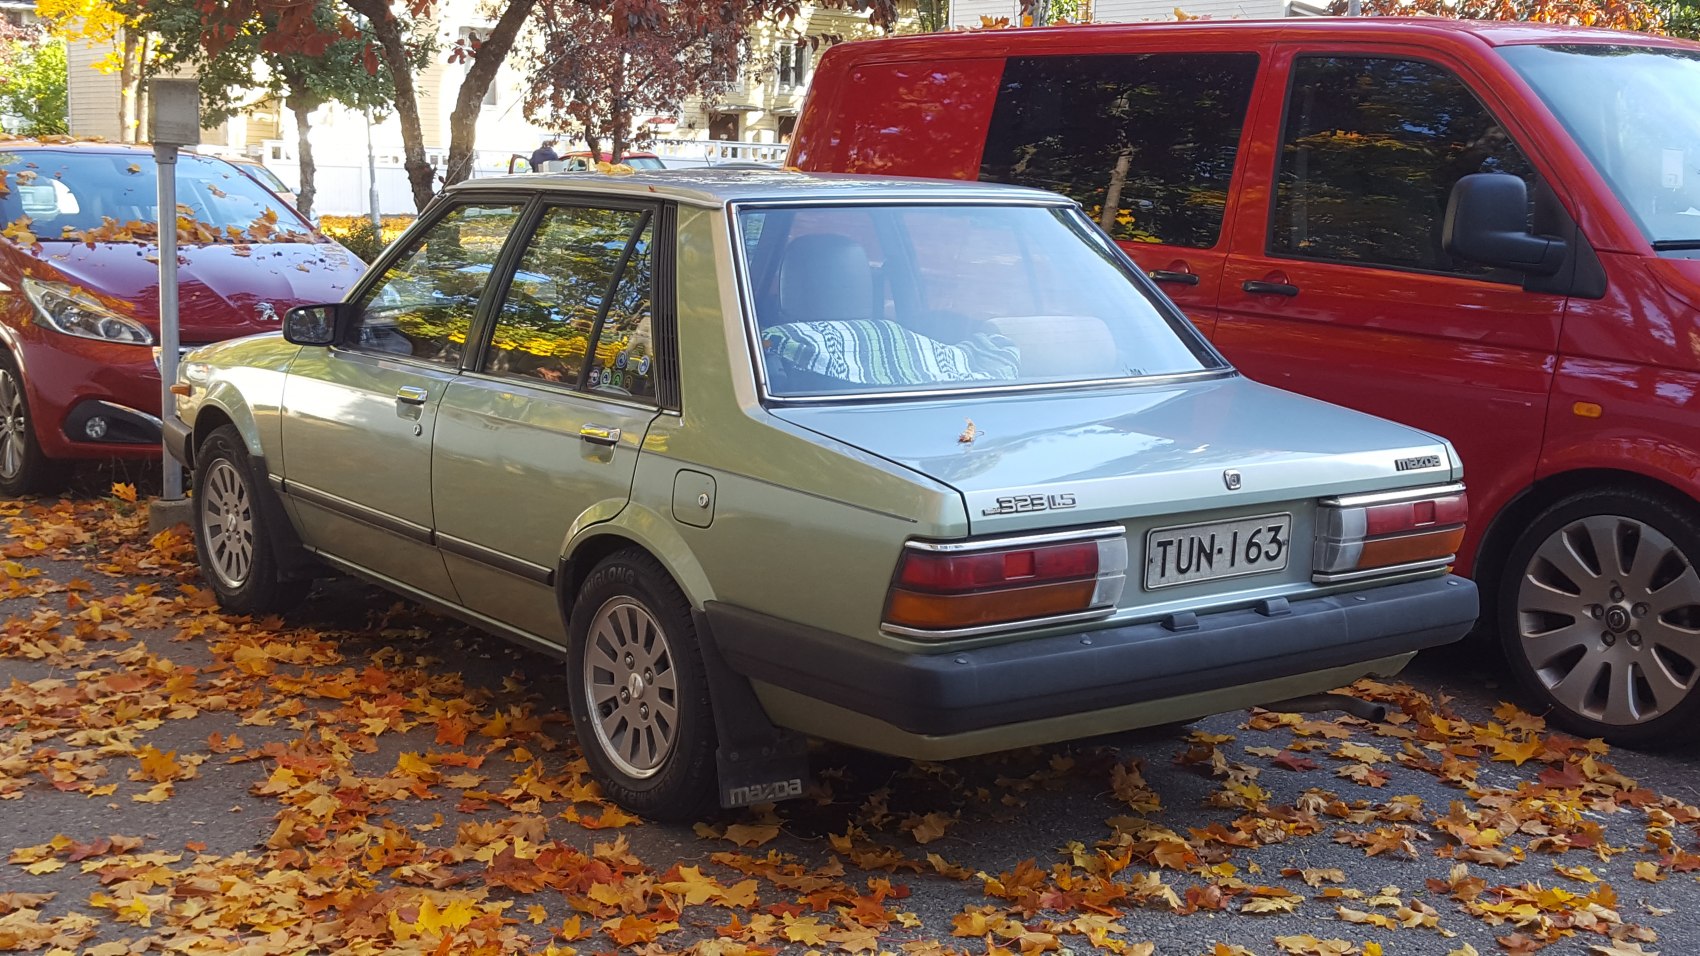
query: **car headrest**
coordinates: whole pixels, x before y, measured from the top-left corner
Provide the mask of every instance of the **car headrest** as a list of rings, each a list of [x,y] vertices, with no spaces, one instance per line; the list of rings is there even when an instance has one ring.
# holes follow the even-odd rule
[[[846,236],[834,234],[810,234],[795,238],[786,247],[779,275],[780,311],[786,321],[823,321],[864,320],[875,317],[872,269],[867,252],[861,244]]]

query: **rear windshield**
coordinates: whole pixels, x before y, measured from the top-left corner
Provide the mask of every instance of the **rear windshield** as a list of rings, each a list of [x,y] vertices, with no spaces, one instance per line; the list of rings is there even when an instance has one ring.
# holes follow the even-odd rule
[[[736,214],[769,393],[781,397],[877,394],[1123,379],[1211,370],[1224,364],[1176,313],[1157,304],[1135,280],[1113,245],[1072,207],[999,205],[851,205],[739,207]]]
[[[1648,241],[1665,248],[1700,249],[1700,50],[1648,46],[1574,44],[1506,47],[1500,53],[1522,75],[1561,122],[1640,225]]]
[[[41,242],[135,239],[127,227],[136,224],[157,225],[157,183],[154,157],[142,151],[107,152],[39,149],[7,151],[0,147],[0,224],[12,224],[27,216],[29,230]],[[196,231],[202,241],[303,240],[311,237],[312,228],[265,189],[225,161],[183,152],[177,162],[177,201],[181,213],[207,228]]]

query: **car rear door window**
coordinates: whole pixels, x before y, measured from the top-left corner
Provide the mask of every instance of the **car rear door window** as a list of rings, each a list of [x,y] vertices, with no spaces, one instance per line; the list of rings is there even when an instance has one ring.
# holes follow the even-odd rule
[[[1434,272],[1489,276],[1487,267],[1452,259],[1441,246],[1442,225],[1452,186],[1465,174],[1491,172],[1511,173],[1534,184],[1534,171],[1505,130],[1456,74],[1440,65],[1418,60],[1381,57],[1312,56],[1296,58],[1286,111],[1270,241],[1270,254]]]
[[[495,321],[491,342],[481,362],[481,371],[534,379],[614,396],[653,401],[655,397],[655,350],[652,334],[653,213],[648,210],[559,206],[546,209],[520,260]]]
[[[1220,234],[1232,172],[1258,66],[1255,53],[1156,53],[1152,54],[1018,57],[1009,58],[986,138],[980,178],[1058,191],[1079,201],[1090,216],[1118,240],[1203,248],[1215,247]]]
[[[355,348],[399,355],[458,368],[471,325],[500,253],[522,210],[522,203],[464,204],[448,211],[413,242],[362,297],[351,340]]]

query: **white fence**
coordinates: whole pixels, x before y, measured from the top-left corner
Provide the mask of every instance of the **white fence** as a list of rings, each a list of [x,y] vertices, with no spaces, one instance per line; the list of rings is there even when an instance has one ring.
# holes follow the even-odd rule
[[[371,176],[363,143],[362,148],[329,154],[323,148],[315,151],[316,167],[314,213],[321,215],[362,215],[369,212]],[[670,167],[703,167],[735,162],[777,165],[783,162],[789,146],[734,141],[662,140],[649,147]],[[376,171],[381,214],[413,214],[416,210],[400,151],[386,149],[377,152]],[[299,190],[299,170],[293,144],[286,141],[266,141],[261,159],[289,188]],[[480,149],[471,174],[474,178],[508,174],[514,154]],[[427,159],[439,173],[446,162],[446,150],[427,149]],[[207,152],[237,152],[210,148]],[[522,161],[513,167],[526,169]]]

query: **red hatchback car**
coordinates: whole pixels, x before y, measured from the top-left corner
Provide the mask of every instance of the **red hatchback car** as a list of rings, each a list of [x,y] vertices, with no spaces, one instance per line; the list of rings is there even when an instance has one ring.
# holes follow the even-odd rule
[[[1700,150],[1700,45],[1630,33],[1423,18],[1364,18],[1090,26],[921,36],[841,44],[821,58],[790,157],[802,169],[1005,181],[1071,194],[1243,372],[1263,381],[1434,431],[1452,439],[1469,471],[1471,516],[1455,566],[1474,577],[1514,672],[1572,730],[1629,744],[1692,739],[1700,722]],[[1001,256],[1016,268],[1022,251],[945,245],[922,251],[942,269],[961,257]]]
[[[160,455],[160,382],[154,348],[158,327],[157,245],[136,238],[157,222],[156,169],[150,148],[109,144],[0,141],[0,417],[0,495],[53,491],[75,459],[153,457]],[[293,305],[337,300],[363,270],[362,263],[245,175],[222,160],[184,153],[176,166],[179,218],[193,218],[200,241],[190,243],[180,226],[180,333],[184,348],[241,335],[279,331],[281,317]]]

